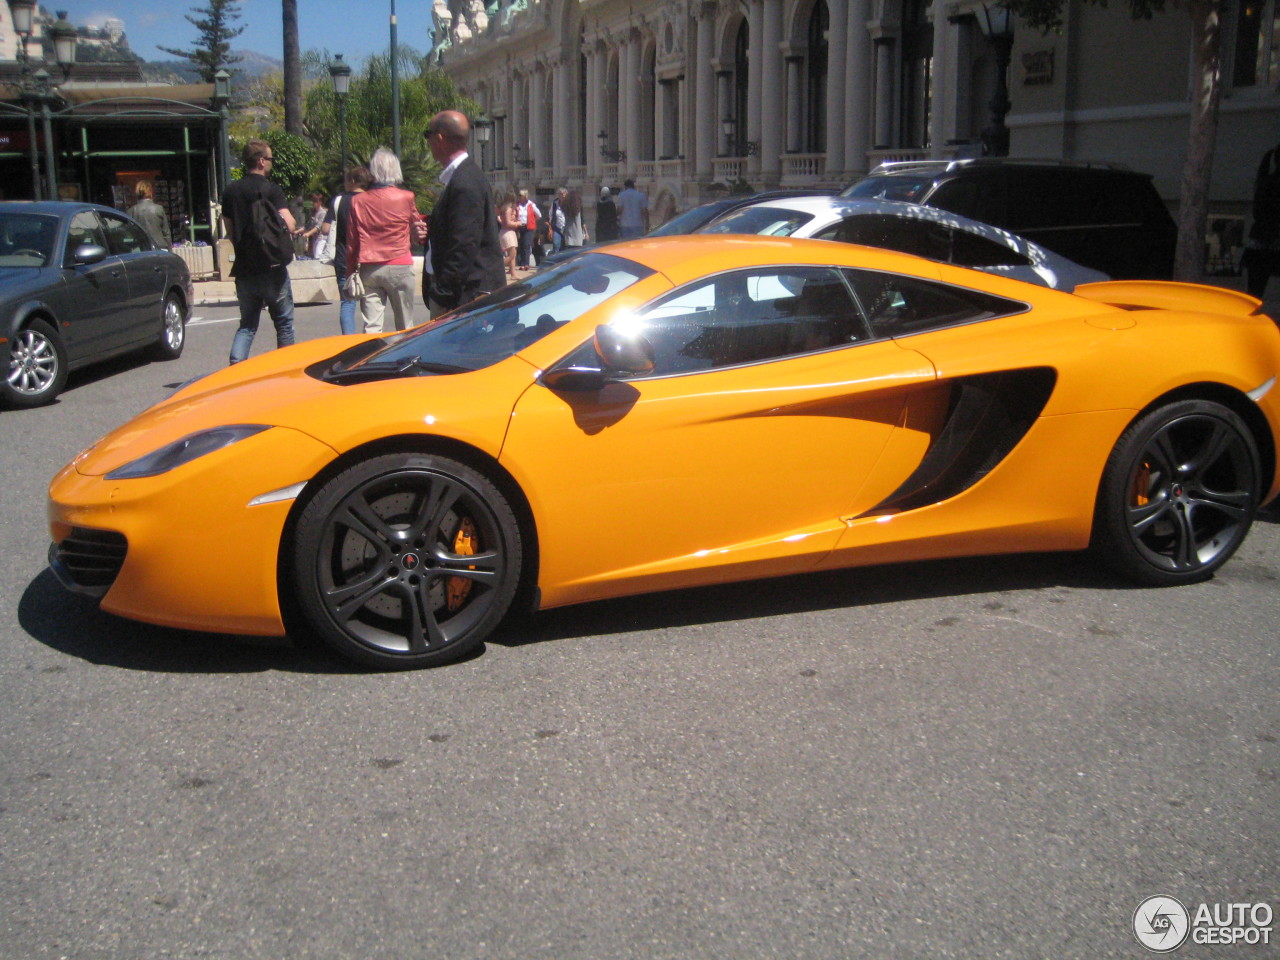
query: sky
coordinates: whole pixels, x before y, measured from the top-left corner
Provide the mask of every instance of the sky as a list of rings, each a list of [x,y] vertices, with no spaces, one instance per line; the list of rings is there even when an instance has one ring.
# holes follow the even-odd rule
[[[198,32],[184,17],[206,4],[200,0],[41,0],[41,7],[67,11],[72,24],[100,27],[109,18],[123,19],[131,51],[147,60],[164,60],[173,58],[157,49],[158,44],[187,50],[195,44]],[[297,0],[301,51],[314,49],[343,54],[347,62],[357,64],[370,54],[385,52],[389,46],[391,0],[374,0],[370,4],[352,3],[347,0]],[[232,43],[233,49],[246,49],[281,60],[283,51],[281,6],[277,0],[239,0],[240,19],[233,23],[246,29]],[[425,53],[429,46],[432,0],[396,0],[397,41]]]

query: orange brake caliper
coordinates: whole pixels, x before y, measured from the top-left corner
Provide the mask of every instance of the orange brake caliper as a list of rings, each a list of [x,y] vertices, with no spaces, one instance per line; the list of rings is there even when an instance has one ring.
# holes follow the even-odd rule
[[[1132,490],[1132,506],[1145,506],[1149,501],[1151,473],[1150,463],[1145,460],[1134,476]]]
[[[454,612],[461,608],[469,596],[474,582],[467,578],[452,577],[447,580],[446,591],[446,600],[448,611]],[[461,521],[453,546],[453,552],[460,556],[470,556],[476,554],[476,533],[474,525],[468,517]],[[474,566],[468,568],[475,570]]]

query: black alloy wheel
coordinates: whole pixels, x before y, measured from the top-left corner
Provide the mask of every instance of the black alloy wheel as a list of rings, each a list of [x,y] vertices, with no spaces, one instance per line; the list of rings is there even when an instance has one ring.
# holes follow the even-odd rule
[[[479,646],[509,612],[522,574],[522,537],[516,517],[503,494],[483,475],[465,464],[439,456],[406,453],[379,456],[352,466],[326,483],[299,516],[292,558],[292,575],[302,613],[313,630],[340,655],[380,669],[405,669],[437,665],[457,658]]]
[[[67,358],[62,342],[52,327],[41,319],[31,321],[14,335],[9,344],[9,361],[4,381],[0,383],[0,398],[11,407],[35,407],[52,401],[63,389],[67,376]]]
[[[1244,421],[1229,408],[1210,401],[1181,401],[1156,409],[1130,426],[1117,442],[1103,476],[1095,520],[1094,548],[1101,558],[1127,578],[1159,587],[1204,581],[1229,559],[1246,537],[1259,502],[1260,468],[1256,442]]]

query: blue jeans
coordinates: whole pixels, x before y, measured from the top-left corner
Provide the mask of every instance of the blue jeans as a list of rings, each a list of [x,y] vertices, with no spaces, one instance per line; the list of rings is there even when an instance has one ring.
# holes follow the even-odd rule
[[[241,315],[239,328],[234,336],[230,356],[230,363],[235,364],[247,358],[258,327],[262,308],[266,307],[275,327],[277,347],[289,346],[295,343],[293,324],[294,306],[287,266],[279,266],[266,273],[237,277],[235,281],[237,298]]]
[[[346,274],[344,270],[335,268],[336,277],[340,294],[340,308],[339,317],[341,334],[346,335],[356,333],[356,324],[357,300],[348,297],[345,291]]]

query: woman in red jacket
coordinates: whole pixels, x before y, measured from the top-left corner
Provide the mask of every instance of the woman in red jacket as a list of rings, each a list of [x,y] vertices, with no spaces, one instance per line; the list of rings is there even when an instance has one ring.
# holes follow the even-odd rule
[[[390,304],[397,331],[414,326],[414,302],[416,282],[410,245],[414,227],[420,220],[413,193],[398,186],[403,177],[398,157],[387,147],[378,147],[368,165],[374,182],[365,192],[351,198],[348,226],[347,265],[349,274],[357,266],[365,291],[362,301],[365,334],[382,332],[385,307]]]

